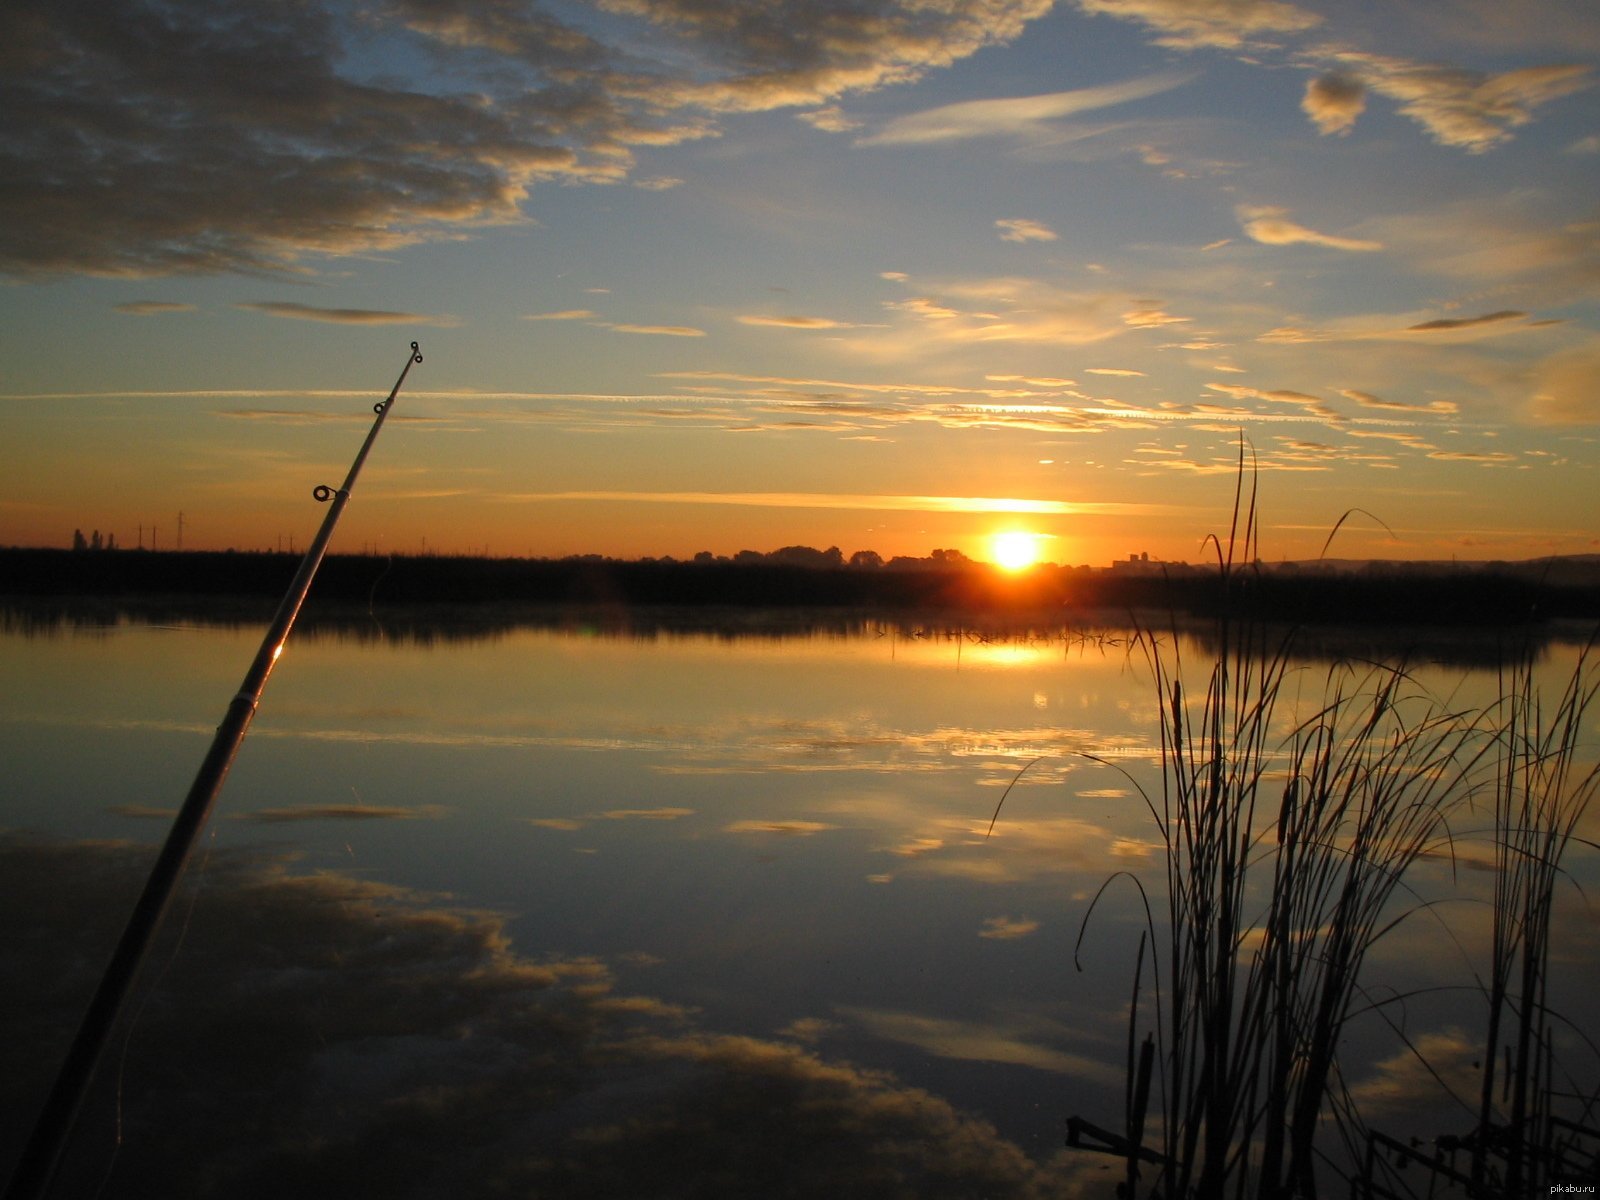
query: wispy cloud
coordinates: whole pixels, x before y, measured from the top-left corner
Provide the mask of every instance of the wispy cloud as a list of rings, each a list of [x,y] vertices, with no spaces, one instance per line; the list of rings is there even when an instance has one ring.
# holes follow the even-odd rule
[[[1156,43],[1185,50],[1205,47],[1237,49],[1265,36],[1300,33],[1320,25],[1321,16],[1282,0],[1227,0],[1223,4],[1190,0],[1076,0],[1084,12],[1138,21],[1157,34]]]
[[[1344,317],[1317,328],[1290,326],[1278,327],[1258,336],[1257,341],[1269,344],[1301,344],[1378,341],[1449,344],[1525,335],[1560,325],[1560,321],[1534,320],[1523,310],[1500,310],[1471,317],[1430,317],[1419,321],[1420,313],[1401,314],[1379,313]]]
[[[940,143],[983,137],[1026,137],[1047,132],[1051,121],[1158,95],[1184,85],[1194,77],[1188,74],[1165,72],[1107,85],[1032,96],[976,100],[947,105],[894,119],[874,134],[857,139],[857,145],[901,145]]]
[[[1313,245],[1354,252],[1370,252],[1383,250],[1382,243],[1370,240],[1350,238],[1320,233],[1289,220],[1287,209],[1273,206],[1242,205],[1236,210],[1243,232],[1258,243],[1277,246],[1294,245]]]
[[[754,314],[738,316],[738,322],[749,326],[785,328],[803,330],[826,330],[856,328],[860,327],[854,323],[822,317],[794,315],[767,315]]]
[[[980,938],[995,940],[1015,940],[1031,935],[1039,929],[1040,922],[1034,919],[999,916],[984,919],[979,935]]]
[[[838,827],[828,823],[807,820],[785,819],[771,820],[752,819],[732,822],[724,827],[724,832],[737,833],[770,833],[786,836],[796,836],[805,837],[832,830]]]
[[[1493,75],[1440,64],[1345,49],[1321,49],[1308,56],[1337,64],[1336,74],[1322,77],[1339,81],[1326,87],[1317,102],[1307,90],[1306,110],[1324,131],[1343,132],[1360,114],[1359,97],[1369,91],[1399,102],[1399,111],[1422,126],[1440,144],[1482,154],[1510,140],[1514,129],[1531,123],[1536,108],[1594,85],[1593,67],[1587,64],[1559,64],[1524,68]]]
[[[1426,455],[1433,460],[1472,463],[1483,466],[1495,467],[1509,465],[1518,461],[1517,455],[1502,451],[1484,452],[1435,450]]]
[[[696,810],[679,807],[658,807],[645,809],[623,809],[609,810],[598,814],[599,819],[610,820],[632,820],[639,819],[657,821],[671,821],[694,815]]]
[[[1334,422],[1341,420],[1341,415],[1329,406],[1318,396],[1292,389],[1261,389],[1243,385],[1211,382],[1206,385],[1207,389],[1237,399],[1255,399],[1298,407],[1322,420]]]
[[[1600,243],[1593,220],[1576,220],[1566,215],[1545,215],[1513,195],[1490,195],[1443,204],[1415,213],[1371,219],[1363,226],[1425,272],[1444,278],[1476,285],[1476,294],[1492,294],[1514,290],[1516,307],[1551,306],[1600,296]]]
[[[452,327],[460,324],[459,319],[452,316],[347,308],[329,308],[315,307],[293,302],[254,302],[237,304],[236,308],[282,318],[340,324],[369,325],[420,325],[442,327]]]
[[[1192,318],[1173,315],[1164,311],[1156,302],[1143,302],[1140,306],[1122,314],[1123,322],[1132,328],[1157,328],[1170,325],[1192,322]]]
[[[363,804],[307,805],[260,809],[240,814],[237,819],[257,823],[292,823],[310,821],[353,821],[439,819],[449,812],[441,806],[431,805],[415,807],[386,806]]]
[[[128,315],[149,316],[179,313],[187,313],[197,311],[196,306],[186,303],[150,300],[141,300],[114,305],[115,310]]]
[[[1533,389],[1530,406],[1536,420],[1553,424],[1591,424],[1600,421],[1600,338],[1592,337],[1583,344],[1555,354],[1538,364],[1534,372]]]
[[[1455,402],[1446,400],[1436,400],[1423,404],[1415,404],[1389,398],[1383,398],[1368,392],[1352,389],[1344,389],[1340,394],[1363,407],[1376,409],[1434,413],[1444,415],[1453,415],[1459,411],[1459,407]]]
[[[1023,243],[1034,241],[1049,242],[1058,240],[1059,235],[1042,222],[1028,219],[1016,218],[995,220],[995,227],[1001,231],[1000,238],[1004,241]]]
[[[598,314],[588,309],[570,309],[543,313],[525,314],[521,319],[529,321],[556,321],[587,320],[595,318]]]
[[[1049,1043],[1078,1044],[1082,1039],[1071,1031],[1037,1022],[1004,1021],[996,1016],[984,1021],[963,1021],[908,1012],[845,1007],[839,1013],[864,1028],[874,1036],[910,1045],[941,1058],[1016,1064],[1107,1084],[1116,1083],[1121,1077],[1119,1070],[1105,1063],[1056,1048]]]
[[[971,497],[818,493],[749,493],[596,491],[508,493],[499,499],[527,503],[576,501],[681,504],[779,508],[841,509],[845,510],[1079,515],[1134,514],[1149,515],[1172,511],[1168,505],[1095,501],[1070,501],[996,497]]]
[[[922,294],[903,301],[886,301],[885,308],[903,318],[896,328],[852,344],[864,352],[916,361],[943,342],[957,348],[991,343],[1017,343],[1062,346],[1088,345],[1125,335],[1129,327],[1123,319],[1131,297],[1112,290],[1074,290],[1046,281],[1018,276],[917,281]]]
[[[1527,318],[1528,314],[1518,310],[1503,310],[1474,317],[1462,318],[1443,318],[1426,321],[1407,327],[1408,332],[1432,332],[1455,331]]]
[[[795,114],[798,119],[822,131],[838,133],[851,132],[862,127],[863,122],[844,113],[838,105],[830,105],[822,108]]]
[[[664,325],[645,325],[618,323],[603,323],[596,323],[602,328],[625,334],[695,338],[708,336],[705,330],[690,326]]]

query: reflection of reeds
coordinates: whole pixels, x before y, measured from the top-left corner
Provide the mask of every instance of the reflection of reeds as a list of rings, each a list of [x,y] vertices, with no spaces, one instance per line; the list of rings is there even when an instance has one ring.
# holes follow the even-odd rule
[[[1549,1144],[1550,1017],[1545,1005],[1552,894],[1562,855],[1600,781],[1600,767],[1580,775],[1575,764],[1580,724],[1600,682],[1587,682],[1584,657],[1553,714],[1542,713],[1526,659],[1499,704],[1481,713],[1452,711],[1416,686],[1402,666],[1333,667],[1309,716],[1286,714],[1291,664],[1285,640],[1226,599],[1254,586],[1255,505],[1241,493],[1233,527],[1227,543],[1214,539],[1224,589],[1204,692],[1187,687],[1180,653],[1151,635],[1143,639],[1160,702],[1160,793],[1138,784],[1165,849],[1165,972],[1156,985],[1161,1120],[1156,1154],[1141,1147],[1131,1106],[1126,1137],[1105,1139],[1130,1165],[1122,1195],[1135,1195],[1139,1159],[1157,1161],[1149,1196],[1197,1198],[1314,1196],[1328,1152],[1317,1136],[1335,1129],[1354,1165],[1367,1138],[1339,1070],[1338,1048],[1359,999],[1363,962],[1385,934],[1425,906],[1405,888],[1406,872],[1421,856],[1455,852],[1449,817],[1484,787],[1494,788],[1497,882],[1487,1044],[1473,1195],[1522,1195],[1536,1181],[1534,1145]],[[1503,1045],[1510,1068],[1504,1123],[1495,1122],[1493,1061]],[[1491,1143],[1505,1168],[1485,1162]]]
[[[1318,1149],[1315,1143],[1331,1096],[1339,1095],[1336,1056],[1367,952],[1407,914],[1393,903],[1407,867],[1447,836],[1444,815],[1472,761],[1472,723],[1440,710],[1397,670],[1331,671],[1320,707],[1283,737],[1278,716],[1287,658],[1249,626],[1226,631],[1202,697],[1195,700],[1153,639],[1149,656],[1163,700],[1161,723],[1162,776],[1160,797],[1145,796],[1164,839],[1167,913],[1166,1011],[1161,1030],[1163,1137],[1160,1195],[1313,1195]]]
[[[1600,764],[1581,771],[1576,759],[1581,724],[1600,684],[1587,670],[1587,648],[1553,711],[1545,712],[1529,671],[1521,671],[1501,687],[1496,783],[1492,794],[1495,865],[1493,940],[1487,989],[1488,1009],[1478,1127],[1472,1148],[1472,1179],[1477,1188],[1495,1185],[1495,1159],[1503,1159],[1503,1178],[1498,1181],[1508,1196],[1547,1190],[1548,1152],[1556,1140],[1550,1101],[1556,1085],[1547,992],[1553,902],[1563,857],[1600,782]],[[1496,1066],[1503,1051],[1507,1074],[1498,1080],[1502,1102],[1496,1107]]]

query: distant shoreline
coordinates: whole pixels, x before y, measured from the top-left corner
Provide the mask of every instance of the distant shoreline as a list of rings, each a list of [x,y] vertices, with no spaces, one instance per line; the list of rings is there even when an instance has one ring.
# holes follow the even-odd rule
[[[1040,565],[1014,574],[962,559],[898,560],[891,566],[811,566],[769,557],[740,560],[490,559],[473,557],[328,555],[310,593],[313,601],[380,606],[441,606],[462,612],[487,606],[532,605],[601,611],[645,607],[941,613],[980,619],[1074,620],[1096,613],[1162,612],[1204,616],[1226,610],[1260,619],[1312,625],[1526,626],[1556,619],[1600,618],[1600,569],[1591,558],[1460,566],[1434,564],[1284,565],[1236,567],[1226,587],[1217,570],[1143,561],[1098,570]],[[0,596],[14,599],[176,597],[200,601],[273,601],[284,592],[300,560],[290,553],[0,548]]]

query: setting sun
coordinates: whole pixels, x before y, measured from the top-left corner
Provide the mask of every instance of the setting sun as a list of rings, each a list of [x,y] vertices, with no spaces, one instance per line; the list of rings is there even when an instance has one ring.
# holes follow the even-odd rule
[[[994,535],[991,539],[990,547],[993,560],[998,566],[1007,571],[1020,571],[1035,564],[1039,559],[1041,535],[1022,531],[1008,531]]]

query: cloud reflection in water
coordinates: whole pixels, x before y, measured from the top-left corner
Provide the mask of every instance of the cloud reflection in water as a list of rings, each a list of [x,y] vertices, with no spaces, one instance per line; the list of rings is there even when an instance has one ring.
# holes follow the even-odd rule
[[[826,1060],[792,1042],[699,1030],[685,1008],[619,992],[612,968],[593,958],[532,960],[514,953],[500,916],[452,908],[416,892],[326,873],[304,876],[259,855],[221,854],[201,866],[189,915],[171,923],[146,976],[157,980],[119,1051],[123,1142],[113,1150],[109,1094],[95,1095],[69,1159],[70,1178],[84,1186],[109,1173],[111,1193],[214,1196],[787,1195],[1041,1197],[1058,1193],[1050,1174],[985,1124],[886,1074]],[[149,858],[147,849],[111,843],[60,843],[10,837],[0,843],[4,936],[0,943],[0,1087],[7,1112],[34,1112],[78,1009]],[[10,1126],[0,1144],[0,1162],[16,1154],[21,1131]]]

